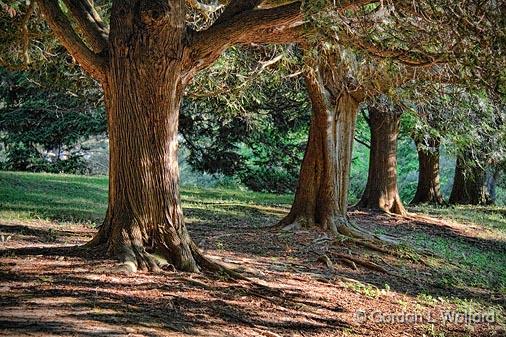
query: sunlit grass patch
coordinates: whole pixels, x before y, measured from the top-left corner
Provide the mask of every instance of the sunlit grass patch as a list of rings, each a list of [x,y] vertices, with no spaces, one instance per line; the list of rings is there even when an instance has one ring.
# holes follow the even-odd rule
[[[433,236],[423,233],[417,233],[415,239],[416,245],[433,252],[444,260],[439,262],[437,258],[429,259],[430,263],[437,267],[441,273],[437,281],[441,287],[483,287],[488,289],[506,294],[506,253],[498,246],[488,249],[463,241],[461,238],[444,236]]]

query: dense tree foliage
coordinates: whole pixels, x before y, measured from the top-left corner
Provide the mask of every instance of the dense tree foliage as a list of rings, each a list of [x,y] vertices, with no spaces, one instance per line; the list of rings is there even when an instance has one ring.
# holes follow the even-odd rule
[[[4,144],[7,158],[3,164],[6,169],[19,170],[79,173],[86,173],[86,164],[83,158],[83,149],[75,144],[93,135],[106,133],[105,113],[101,100],[102,94],[86,75],[85,77],[79,68],[69,62],[67,54],[63,53],[59,55],[51,65],[40,69],[9,71],[4,69],[0,71],[0,141]]]
[[[301,75],[300,53],[294,48],[257,48],[252,49],[236,48],[227,51],[214,66],[197,77],[183,102],[180,125],[180,132],[184,140],[183,144],[189,149],[188,162],[197,170],[213,174],[218,173],[237,177],[239,181],[252,190],[282,193],[294,190],[307,135],[310,107]]]

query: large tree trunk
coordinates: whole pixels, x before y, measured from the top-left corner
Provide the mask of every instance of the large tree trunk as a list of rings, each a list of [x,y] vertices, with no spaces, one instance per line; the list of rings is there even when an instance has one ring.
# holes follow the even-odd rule
[[[371,132],[371,141],[369,165],[368,177],[366,187],[362,196],[356,207],[383,211],[402,215],[407,214],[399,196],[397,184],[397,163],[396,158],[397,144],[400,122],[400,114],[395,112],[381,111],[375,107],[369,106],[369,120]]]
[[[358,107],[358,101],[345,90],[340,90],[342,83],[336,83],[336,79],[329,70],[321,69],[309,72],[306,77],[306,82],[313,109],[307,146],[301,168],[295,199],[288,215],[280,221],[280,225],[292,228],[318,226],[324,229],[329,229],[336,233],[348,223],[346,212],[347,208],[347,198],[353,141],[353,137]]]
[[[460,204],[481,205],[489,204],[489,197],[486,184],[486,174],[485,170],[477,165],[471,167],[467,167],[463,158],[459,156],[457,159],[456,164],[453,185],[449,200],[449,204]]]
[[[440,154],[439,150],[440,144],[440,140],[434,137],[430,137],[422,141],[415,138],[415,142],[417,149],[419,165],[419,172],[417,190],[411,204],[432,203],[430,204],[442,205],[445,203],[441,192],[440,181],[440,173],[439,164]]]
[[[92,243],[105,245],[111,255],[119,259],[129,272],[139,269],[156,270],[163,263],[170,263],[178,270],[195,271],[199,269],[194,257],[195,248],[185,227],[179,193],[179,174],[177,157],[178,143],[177,139],[179,107],[183,92],[182,73],[182,61],[184,17],[171,16],[169,22],[158,25],[150,21],[149,11],[145,13],[141,9],[115,2],[113,8],[110,38],[110,65],[104,89],[108,118],[110,147],[109,202],[106,220]],[[172,11],[182,10],[178,6],[184,6],[183,2],[173,5]]]
[[[239,277],[236,273],[204,257],[190,238],[184,224],[179,195],[179,177],[177,161],[177,137],[179,106],[184,87],[198,71],[209,66],[231,45],[254,43],[290,43],[303,41],[301,29],[303,22],[299,1],[273,8],[255,9],[261,1],[233,2],[227,6],[221,17],[208,27],[201,26],[202,31],[191,30],[185,21],[187,2],[183,0],[160,1],[132,0],[111,1],[110,30],[106,28],[91,1],[63,1],[66,10],[60,6],[61,1],[37,0],[38,5],[55,35],[80,66],[102,84],[107,109],[110,141],[110,170],[109,203],[105,221],[88,247],[105,246],[111,255],[120,259],[126,270],[148,269],[155,270],[165,261],[180,270],[197,271],[201,265],[207,269],[224,271]]]

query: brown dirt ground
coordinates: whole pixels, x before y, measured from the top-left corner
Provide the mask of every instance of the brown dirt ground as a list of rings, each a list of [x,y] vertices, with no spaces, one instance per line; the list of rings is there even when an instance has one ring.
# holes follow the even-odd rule
[[[210,255],[223,261],[241,266],[256,282],[229,280],[219,276],[169,272],[162,274],[139,273],[130,275],[112,273],[115,262],[86,254],[75,247],[90,239],[95,230],[83,225],[54,223],[45,221],[29,222],[12,221],[0,224],[0,233],[12,236],[0,245],[0,336],[181,336],[188,335],[211,336],[425,336],[506,336],[505,332],[497,323],[462,324],[442,323],[439,315],[446,310],[455,309],[455,305],[443,301],[426,305],[415,298],[422,290],[434,296],[453,296],[477,300],[484,298],[490,303],[504,304],[504,297],[481,289],[441,289],[434,286],[439,271],[425,264],[378,253],[348,244],[334,244],[320,231],[277,232],[266,228],[280,217],[265,216],[265,226],[252,228],[247,222],[236,222],[226,227],[203,223],[190,223],[189,228],[194,239]],[[458,235],[484,249],[506,249],[505,243],[484,240],[474,237],[473,228],[426,217],[411,217],[403,218],[354,212],[351,218],[367,227],[380,226],[400,236],[412,230],[421,230],[445,236]],[[392,324],[378,322],[369,318],[374,311],[385,313],[417,312],[421,321],[415,324]],[[360,266],[356,270],[338,262],[338,253],[352,255],[382,265],[385,269],[402,275],[393,275],[372,271]],[[334,264],[332,269],[317,259],[326,254]],[[356,311],[364,311],[368,319],[362,322]],[[427,321],[429,313],[435,320],[434,324]]]

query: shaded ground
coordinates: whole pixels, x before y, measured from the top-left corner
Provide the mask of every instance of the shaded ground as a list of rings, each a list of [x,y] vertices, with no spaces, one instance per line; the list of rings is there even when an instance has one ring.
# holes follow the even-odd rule
[[[398,258],[329,239],[323,231],[269,232],[268,228],[286,213],[289,198],[225,190],[183,190],[184,209],[192,236],[208,254],[229,263],[236,263],[259,282],[231,281],[216,275],[169,273],[162,275],[139,273],[131,276],[111,273],[114,262],[96,257],[74,247],[89,240],[95,231],[91,226],[103,214],[104,180],[93,181],[69,176],[0,174],[0,336],[504,336],[504,306],[506,293],[506,220],[499,209],[474,210],[479,216],[449,221],[445,210],[430,210],[434,217],[411,215],[405,218],[355,212],[350,215],[355,222],[379,233],[395,234],[414,247],[431,250],[439,256],[423,257],[408,247],[396,252],[404,258]],[[359,265],[355,269],[338,258],[342,253],[381,265],[388,273],[370,270]],[[442,312],[482,314],[482,317],[468,317],[468,322],[443,322]],[[326,255],[334,265],[329,266],[319,261]],[[494,320],[491,322],[470,322],[469,319]],[[87,205],[81,213],[79,204]]]

